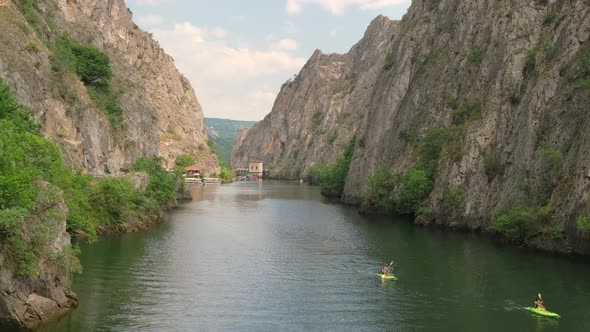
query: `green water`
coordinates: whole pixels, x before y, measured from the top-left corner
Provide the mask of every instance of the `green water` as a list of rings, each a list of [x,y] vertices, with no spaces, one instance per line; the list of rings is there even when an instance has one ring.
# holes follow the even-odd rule
[[[96,243],[83,245],[81,259],[85,272],[75,278],[73,287],[81,299],[81,307],[40,331],[500,331],[590,331],[590,264],[498,244],[482,236],[417,227],[405,220],[388,217],[369,217],[360,215],[352,208],[332,203],[322,198],[317,188],[276,182],[205,186],[192,188],[195,200],[172,212],[170,221],[145,232],[103,238]],[[547,308],[563,315],[559,320],[540,317],[522,309],[531,304],[538,291],[542,292]],[[395,258],[397,281],[383,281],[377,275],[381,263]]]

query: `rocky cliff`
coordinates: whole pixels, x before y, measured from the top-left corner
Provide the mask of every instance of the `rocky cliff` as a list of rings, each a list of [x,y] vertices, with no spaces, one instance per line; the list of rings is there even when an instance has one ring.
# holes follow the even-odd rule
[[[345,55],[315,53],[295,80],[284,84],[270,114],[250,130],[234,149],[232,164],[240,164],[251,158],[261,159],[272,168],[273,174],[283,177],[305,175],[314,163],[333,163],[342,153],[348,140],[356,133],[357,141],[343,195],[345,201],[365,204],[374,194],[369,181],[376,173],[392,175],[392,188],[382,198],[398,205],[404,190],[404,176],[417,169],[423,169],[432,182],[414,212],[419,222],[504,232],[506,236],[539,247],[568,252],[589,253],[588,231],[581,226],[590,214],[590,107],[590,2],[579,0],[564,1],[546,0],[415,0],[401,22],[379,16],[371,23],[362,40]]]
[[[190,83],[177,70],[172,59],[152,38],[133,23],[131,13],[123,0],[51,0],[29,1],[14,0],[0,2],[0,41],[3,46],[0,50],[0,77],[10,84],[21,102],[35,111],[35,118],[42,126],[44,135],[62,146],[66,162],[74,168],[83,168],[94,174],[115,173],[126,169],[138,156],[159,156],[165,159],[170,167],[177,154],[190,153],[206,169],[213,171],[218,169],[217,159],[208,147],[203,122],[203,114]],[[83,45],[95,47],[108,55],[113,74],[111,86],[112,93],[117,96],[115,107],[122,110],[120,123],[114,127],[109,119],[109,115],[89,93],[80,79],[73,74],[56,69],[56,44],[64,35]]]
[[[189,153],[208,173],[220,170],[217,159],[207,145],[202,111],[191,85],[176,69],[173,61],[148,34],[137,27],[123,0],[0,0],[0,84],[8,83],[19,102],[26,106],[41,129],[43,136],[57,143],[61,149],[67,166],[102,177],[106,173],[119,177],[124,172],[133,182],[143,181],[127,171],[138,157],[162,156],[169,168],[178,154]],[[15,192],[15,202],[0,201],[0,327],[33,328],[76,305],[78,300],[70,288],[70,276],[79,266],[66,229],[76,231],[83,225],[71,226],[67,202],[82,212],[80,221],[96,226],[99,232],[108,230],[99,224],[109,222],[101,219],[94,225],[86,209],[97,208],[82,192],[92,186],[96,189],[98,182],[81,175],[77,179],[88,179],[81,192],[66,183],[74,178],[63,168],[49,168],[49,164],[56,162],[61,165],[61,156],[33,130],[29,130],[27,121],[21,120],[21,107],[7,98],[8,92],[4,89],[1,103],[4,133],[14,134],[11,141],[0,137],[0,155],[4,156],[2,169],[10,174],[0,174],[5,198]],[[36,180],[30,191],[32,204],[24,204],[19,194],[26,195],[30,182],[26,176],[12,182],[14,170],[25,160],[29,161],[22,168],[34,168],[33,179],[48,177],[71,192],[67,192],[48,182]],[[159,212],[142,209],[136,220],[118,220],[118,231],[131,231],[160,220]],[[83,207],[72,203],[73,195],[85,202]],[[16,137],[25,137],[20,147],[12,144]],[[147,185],[143,176],[144,184],[133,189],[145,189]],[[62,182],[54,178],[63,173]]]

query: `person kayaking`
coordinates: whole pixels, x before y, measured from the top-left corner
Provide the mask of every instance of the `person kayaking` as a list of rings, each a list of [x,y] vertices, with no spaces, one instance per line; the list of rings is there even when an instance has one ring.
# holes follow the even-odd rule
[[[384,263],[382,264],[381,271],[382,274],[387,276],[392,274],[393,264],[394,264],[393,259],[388,266],[386,263]]]
[[[547,310],[544,305],[543,302],[540,292],[538,295],[538,298],[534,300],[534,307],[538,309],[543,311],[547,311]]]

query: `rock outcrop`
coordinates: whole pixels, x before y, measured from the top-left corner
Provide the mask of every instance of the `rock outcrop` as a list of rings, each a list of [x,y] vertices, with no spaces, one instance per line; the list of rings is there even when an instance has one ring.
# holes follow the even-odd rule
[[[70,287],[70,275],[79,263],[71,251],[70,242],[70,236],[66,231],[66,224],[67,208],[62,197],[61,190],[48,183],[37,183],[39,193],[33,213],[28,219],[19,238],[12,243],[0,243],[0,326],[12,326],[22,328],[34,328],[57,315],[62,314],[78,304],[78,300]],[[28,271],[22,271],[23,267],[18,268],[5,254],[9,251],[13,252],[17,250],[36,250],[40,258],[39,262],[33,266],[28,266]],[[20,245],[20,249],[13,248]],[[26,255],[25,251],[20,255]]]
[[[575,221],[580,217],[590,215],[590,181],[588,176],[590,161],[590,119],[588,112],[590,89],[590,2],[585,0],[554,1],[524,0],[415,0],[401,22],[379,16],[371,23],[362,40],[345,55],[315,53],[295,80],[283,85],[271,113],[247,133],[234,148],[232,164],[241,164],[250,159],[260,159],[270,166],[273,174],[280,177],[304,176],[314,163],[332,163],[341,155],[347,141],[356,133],[357,141],[343,196],[347,202],[361,203],[368,195],[368,179],[380,169],[389,169],[395,174],[405,174],[416,166],[420,157],[420,141],[435,127],[447,132],[441,156],[437,161],[433,188],[418,212],[417,221],[477,229],[489,229],[495,214],[517,204],[529,204],[533,196],[547,196],[532,203],[550,206],[555,211],[543,234],[528,244],[566,252],[590,253],[590,243]],[[445,200],[450,189],[460,198],[451,211]]]
[[[171,167],[176,156],[181,153],[191,153],[205,170],[213,172],[219,169],[216,157],[209,149],[203,123],[203,114],[193,89],[187,79],[178,72],[171,57],[146,33],[133,24],[131,13],[123,0],[41,0],[34,3],[37,20],[27,20],[19,10],[18,2],[7,2],[0,7],[0,41],[3,46],[0,50],[0,76],[11,85],[19,100],[35,112],[35,119],[42,125],[44,136],[62,145],[65,161],[74,168],[82,168],[96,175],[128,169],[130,164],[140,156],[160,156]],[[115,129],[110,125],[108,115],[96,106],[83,84],[75,75],[58,75],[52,68],[52,46],[59,37],[64,35],[101,50],[109,56],[113,73],[112,88],[119,96],[118,103],[122,110],[122,125]]]

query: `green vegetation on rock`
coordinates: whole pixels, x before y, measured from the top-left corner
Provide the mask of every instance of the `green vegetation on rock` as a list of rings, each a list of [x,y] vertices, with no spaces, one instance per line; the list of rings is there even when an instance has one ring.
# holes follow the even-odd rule
[[[542,55],[546,55],[550,53],[554,50],[554,46],[549,39],[544,39],[539,41],[537,45],[533,48],[527,51],[525,59],[525,64],[523,70],[524,74],[529,74],[533,72],[537,68],[538,62],[541,56]]]
[[[339,131],[335,130],[334,131],[330,136],[329,135],[327,140],[328,144],[332,145],[334,143],[338,136],[338,132]]]
[[[530,238],[542,234],[549,234],[552,238],[560,237],[560,230],[556,230],[550,224],[551,219],[553,218],[554,208],[550,206],[537,207],[531,206],[519,205],[504,211],[498,212],[493,218],[491,229],[499,233],[511,241],[525,241]]]
[[[7,84],[0,81],[0,162],[0,242],[8,246],[6,255],[19,275],[35,276],[38,272],[38,262],[49,241],[54,238],[60,221],[67,220],[67,230],[72,231],[84,231],[92,239],[96,238],[96,226],[123,222],[130,217],[141,217],[146,211],[159,210],[176,200],[177,175],[167,173],[160,165],[158,160],[141,159],[134,166],[135,170],[147,172],[150,176],[150,182],[145,192],[137,191],[131,182],[124,178],[111,178],[97,179],[64,166],[60,150],[54,143],[42,137],[38,126],[31,119],[28,111],[16,100]],[[67,207],[67,211],[59,208],[62,200]]]
[[[401,178],[399,190],[396,194],[395,207],[397,212],[403,214],[415,214],[423,201],[429,195],[432,190],[433,184],[432,175],[422,168],[417,168],[411,170]]]
[[[322,189],[321,191],[323,195],[333,197],[340,197],[344,190],[344,186],[356,144],[356,136],[354,136],[348,144],[343,154],[335,164],[321,165],[317,164],[310,168],[308,175],[310,179],[311,183],[320,185]]]
[[[400,131],[399,137],[407,143],[409,144],[413,144],[419,141],[419,130],[416,126],[411,126]]]
[[[218,177],[224,181],[225,182],[229,182],[233,180],[233,173],[229,167],[222,158],[218,156],[218,160],[220,167],[220,172],[211,174],[212,177]]]
[[[585,217],[581,216],[577,218],[576,223],[579,229],[583,232],[590,232],[590,217]]]
[[[36,1],[32,0],[18,0],[17,3],[19,9],[29,24],[35,28],[38,32],[40,29],[41,19],[39,15]]]
[[[555,23],[557,23],[564,17],[553,11],[549,11],[544,17],[543,24],[546,25],[551,25]]]
[[[453,116],[453,123],[457,125],[463,124],[467,121],[476,119],[480,116],[481,110],[481,106],[479,102],[472,100],[466,99],[461,103],[454,107],[452,112]]]
[[[575,61],[567,74],[567,78],[571,86],[575,90],[585,90],[590,89],[590,50],[587,49],[580,52],[577,57]]]
[[[187,154],[181,154],[177,156],[175,162],[175,166],[180,167],[186,167],[192,165],[194,165],[194,159],[191,155]]]
[[[181,179],[181,173],[177,172],[168,173],[162,166],[163,160],[157,157],[149,158],[144,157],[137,160],[131,168],[135,171],[146,172],[150,177],[150,182],[144,193],[138,192],[135,202],[137,203],[137,209],[141,212],[148,210],[157,211],[167,207],[175,202],[177,196],[177,192],[181,189],[184,182]]]
[[[563,156],[560,150],[554,148],[552,144],[547,141],[543,141],[535,152],[535,156],[540,160],[541,182],[538,188],[535,188],[534,193],[537,197],[537,204],[544,205],[550,198],[553,191],[559,182],[562,164],[563,162]]]
[[[102,91],[108,90],[112,73],[108,56],[94,47],[83,45],[78,42],[69,36],[65,35],[58,38],[55,43],[54,53],[51,59],[54,71],[64,70],[69,70],[75,72],[81,80],[86,86],[90,86]]]
[[[321,124],[324,118],[324,113],[318,110],[313,115],[311,121],[311,131],[314,132]]]
[[[451,217],[457,217],[461,215],[464,210],[464,191],[460,188],[451,186],[444,189],[442,197],[440,201],[442,211],[446,213]]]
[[[113,88],[111,83],[112,73],[109,57],[104,53],[93,47],[81,44],[69,36],[65,35],[60,37],[56,41],[51,58],[53,71],[57,77],[58,81],[63,80],[66,73],[73,73],[83,82],[87,89],[89,95],[95,103],[97,107],[103,110],[107,115],[114,129],[118,129],[121,124],[123,111],[119,104],[119,97],[121,92]],[[69,96],[75,98],[70,91],[62,91],[62,95]],[[57,84],[63,90],[67,90],[66,86],[62,84]]]
[[[384,70],[388,71],[389,70],[395,65],[395,60],[393,54],[394,53],[388,53],[385,59]]]
[[[235,144],[239,134],[242,129],[251,127],[257,122],[253,121],[242,121],[214,118],[205,118],[204,121],[209,138],[212,142],[214,149],[219,157],[227,164],[229,164],[232,150]]]
[[[495,178],[504,174],[505,166],[501,159],[501,155],[495,151],[484,159],[484,166],[485,172],[488,178],[488,182],[490,182]]]
[[[41,136],[39,128],[31,119],[27,110],[23,108],[10,91],[9,86],[0,80],[0,152],[0,242],[8,248],[5,252],[8,263],[13,266],[19,275],[35,276],[39,273],[38,266],[39,259],[55,235],[52,233],[58,230],[57,225],[65,219],[65,210],[58,206],[63,198],[67,203],[73,199],[62,186],[61,178],[71,173],[63,166],[60,152],[56,145]]]
[[[369,184],[368,193],[362,204],[362,210],[366,212],[384,212],[414,215],[420,211],[424,201],[430,194],[434,186],[434,181],[443,150],[446,146],[449,151],[460,150],[460,143],[457,139],[459,128],[454,127],[450,129],[442,128],[432,128],[428,130],[418,146],[419,157],[415,167],[409,170],[404,174],[396,174],[387,168],[381,169],[369,177]]]
[[[486,50],[479,45],[472,45],[470,49],[470,51],[467,58],[471,62],[475,64],[481,64],[482,61]]]
[[[558,183],[560,178],[563,157],[561,151],[557,149],[548,141],[542,141],[534,154],[539,162],[540,170],[538,181],[531,177],[530,172],[525,171],[522,180],[523,199],[517,200],[516,205],[498,211],[494,216],[490,228],[509,240],[517,242],[526,242],[533,238],[540,237],[546,237],[556,240],[562,239],[564,235],[563,227],[551,223],[555,210],[550,204],[552,194]],[[498,166],[492,166],[497,162],[489,161],[485,171],[497,169]]]

